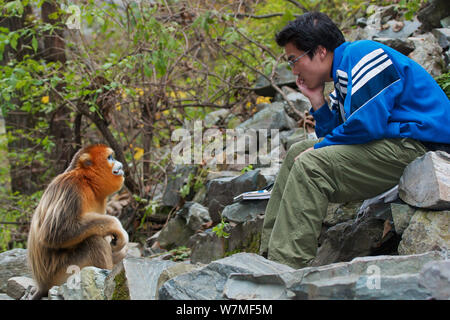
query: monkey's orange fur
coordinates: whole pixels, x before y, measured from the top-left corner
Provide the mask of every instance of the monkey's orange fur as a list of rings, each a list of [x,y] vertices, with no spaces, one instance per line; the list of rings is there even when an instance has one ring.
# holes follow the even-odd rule
[[[128,236],[118,219],[112,216],[106,215],[106,202],[109,195],[117,191],[122,187],[124,179],[120,163],[111,158],[112,150],[104,145],[93,145],[82,149],[75,155],[66,171],[54,178],[45,191],[33,216],[28,241],[28,258],[38,289],[33,298],[37,299],[45,295],[52,286],[62,284],[71,274],[67,274],[67,268],[72,265],[77,265],[80,269],[86,266],[94,266],[106,269],[111,269],[115,263],[119,262],[125,257],[128,240]],[[113,237],[115,242],[109,243]]]

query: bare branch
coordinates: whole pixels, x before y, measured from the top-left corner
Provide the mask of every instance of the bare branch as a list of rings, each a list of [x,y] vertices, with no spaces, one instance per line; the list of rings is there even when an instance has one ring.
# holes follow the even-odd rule
[[[304,12],[307,12],[310,11],[301,4],[297,1],[293,0],[285,0],[293,4],[299,8]]]

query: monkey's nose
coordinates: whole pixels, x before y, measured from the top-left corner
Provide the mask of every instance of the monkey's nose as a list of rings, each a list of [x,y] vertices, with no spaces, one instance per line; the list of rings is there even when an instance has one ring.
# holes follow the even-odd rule
[[[124,175],[123,166],[121,162],[117,161],[116,162],[113,168],[113,171],[112,171],[114,175],[118,175],[122,176]]]

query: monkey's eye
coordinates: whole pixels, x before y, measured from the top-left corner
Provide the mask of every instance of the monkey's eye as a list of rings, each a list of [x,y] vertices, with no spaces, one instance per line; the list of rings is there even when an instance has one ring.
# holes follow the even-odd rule
[[[111,155],[113,154],[110,154],[107,159],[109,163],[110,162],[113,162],[114,160],[113,156]]]

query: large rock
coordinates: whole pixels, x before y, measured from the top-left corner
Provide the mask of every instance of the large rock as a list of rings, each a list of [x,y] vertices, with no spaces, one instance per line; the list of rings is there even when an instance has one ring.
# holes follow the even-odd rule
[[[433,152],[429,151],[423,156],[418,158],[409,164],[405,169],[399,183],[399,195],[401,199],[410,205],[416,207],[443,210],[450,209],[450,154],[441,151]]]
[[[390,205],[395,231],[397,234],[401,235],[408,226],[412,217],[416,211],[416,208],[410,206],[406,204],[392,203]]]
[[[258,190],[266,186],[267,181],[259,168],[245,173],[237,177],[228,177],[210,180],[207,184],[207,196],[206,201],[210,216],[213,222],[217,222],[221,221],[221,213],[224,207],[233,203],[233,197],[234,197],[244,192]]]
[[[422,254],[405,256],[380,256],[355,258],[351,262],[339,263],[319,267],[296,270],[298,282],[287,285],[287,290],[292,291],[297,299],[392,299],[398,300],[407,299],[427,299],[431,297],[430,291],[420,285],[418,275],[427,262],[442,260],[442,256],[437,251]]]
[[[245,129],[243,130],[254,129],[256,130],[261,129],[267,129],[270,136],[270,129],[285,130],[292,129],[297,127],[295,120],[288,116],[284,108],[284,103],[280,102],[274,102],[255,114],[249,119],[237,126],[236,129]]]
[[[312,266],[319,266],[341,261],[349,261],[356,257],[366,256],[380,254],[391,254],[395,249],[398,241],[393,233],[383,236],[386,220],[390,221],[389,205],[374,206],[378,209],[369,208],[372,214],[363,214],[360,219],[353,220],[351,215],[347,216],[351,219],[344,222],[339,223],[327,229],[321,236],[321,246],[318,248],[316,256],[311,263]],[[330,220],[329,215],[326,219]]]
[[[435,28],[437,29],[433,29],[432,33],[436,38],[440,46],[444,49],[448,49],[450,46],[450,28]]]
[[[418,19],[422,22],[421,30],[425,31],[429,31],[434,28],[438,28],[441,26],[440,21],[444,18],[450,15],[450,5],[449,1],[445,0],[431,0],[427,2],[426,6],[421,9],[417,14]]]
[[[111,271],[94,267],[85,267],[78,273],[73,274],[72,276],[68,278],[67,282],[60,286],[58,290],[58,295],[63,297],[64,300],[107,300],[108,298],[105,292],[106,286],[106,281],[107,277]]]
[[[176,206],[181,198],[180,193],[180,189],[187,183],[189,179],[189,175],[191,174],[195,175],[197,171],[197,166],[181,165],[176,165],[170,173],[169,173],[167,185],[162,198],[163,204],[167,206]]]
[[[205,232],[198,233],[190,238],[188,245],[191,249],[191,263],[209,263],[232,253],[241,252],[249,252],[258,253],[260,245],[260,240],[264,219],[264,215],[258,215],[253,219],[232,226],[228,224],[224,231],[230,234],[227,238],[219,238],[216,234],[209,230]]]
[[[155,298],[157,300],[159,300],[159,297],[158,292],[162,285],[167,281],[175,277],[186,273],[191,272],[204,266],[200,264],[192,264],[186,263],[180,262],[182,263],[177,263],[174,265],[170,266],[164,270],[163,270],[158,279]]]
[[[165,227],[161,230],[157,239],[161,247],[169,250],[175,247],[184,245],[188,240],[194,233],[186,224],[186,220],[182,217],[177,215],[169,221]]]
[[[210,217],[208,209],[202,205],[198,203],[194,202],[186,202],[181,210],[178,211],[177,214],[178,215],[185,219],[187,227],[193,231],[197,231],[197,230],[201,229],[202,225],[206,223],[211,221],[211,217]]]
[[[223,290],[228,277],[233,273],[249,273],[266,274],[293,271],[289,266],[270,261],[256,254],[244,253],[239,253],[229,257],[215,261],[204,267],[198,270],[180,275],[166,282],[159,291],[159,299],[164,300],[177,300],[181,299],[188,300],[211,300],[224,299]]]
[[[0,292],[6,293],[7,287],[7,280],[13,277],[20,276],[32,277],[31,272],[27,263],[27,250],[18,248],[0,253]]]
[[[378,33],[377,36],[381,38],[403,39],[408,37],[418,30],[421,24],[417,19],[410,21],[404,20],[406,21],[396,21],[394,20],[388,21],[386,25],[390,27],[386,28]]]
[[[18,277],[13,277],[8,280],[7,285],[7,294],[11,297],[17,300],[20,300],[30,288],[31,287],[36,287],[34,280],[28,277],[25,277],[22,276]]]
[[[162,286],[159,292],[160,299],[274,299],[399,299],[428,299],[432,297],[430,289],[420,284],[419,279],[419,274],[426,264],[431,261],[440,261],[444,258],[437,252],[428,252],[423,254],[406,256],[382,256],[357,258],[349,262],[344,262],[318,267],[309,267],[296,270],[253,254],[244,253],[236,254],[230,257],[215,261],[204,267],[171,279]]]
[[[378,280],[380,285],[379,288],[371,285],[371,276],[363,276],[359,278],[354,287],[355,292],[354,297],[355,300],[426,300],[432,297],[429,289],[419,284],[419,274],[407,274],[395,275],[392,276],[388,275],[380,275]]]
[[[276,69],[273,80],[278,87],[287,86],[294,88],[296,88],[296,79],[291,70],[285,66],[280,65]],[[255,84],[254,90],[257,95],[274,97],[277,92],[268,80],[262,76],[259,76]]]
[[[226,218],[229,221],[240,223],[253,219],[257,216],[265,213],[266,205],[267,207],[268,200],[248,200],[246,201],[242,201],[229,205],[225,207],[222,213],[222,217]]]
[[[173,266],[177,263],[169,260],[157,260],[145,258],[128,258],[123,261],[127,286],[129,293],[130,300],[155,300],[159,278],[163,271],[169,267]]]
[[[442,51],[443,51],[436,39],[431,33],[427,33],[414,37],[407,38],[413,42],[416,49],[407,56],[409,57],[418,63],[429,73],[434,77],[440,76],[444,69],[444,63]]]
[[[412,40],[407,39],[389,38],[383,38],[379,37],[381,38],[375,38],[372,40],[379,42],[388,46],[394,49],[407,56],[413,51],[415,50],[415,46]]]
[[[434,299],[446,300],[450,300],[450,260],[446,260],[444,261],[434,261],[427,263],[421,271],[419,280],[420,284],[430,290]]]
[[[444,250],[450,248],[450,211],[429,211],[420,209],[416,211],[412,217],[408,226],[403,233],[402,238],[398,247],[398,253],[403,255],[416,254],[432,250]]]

